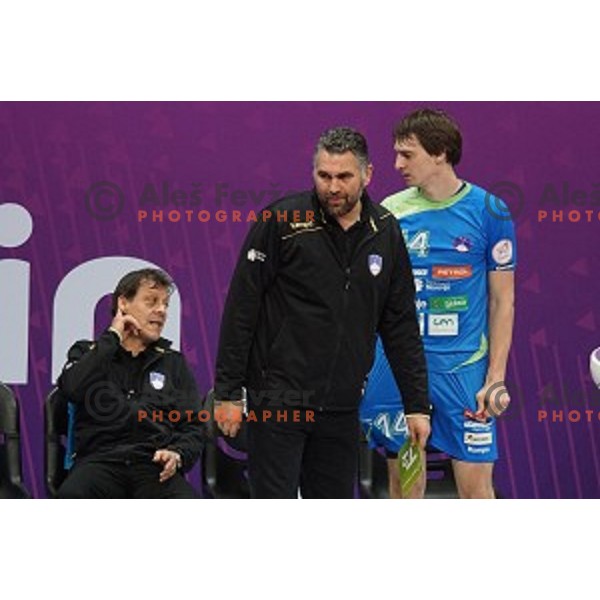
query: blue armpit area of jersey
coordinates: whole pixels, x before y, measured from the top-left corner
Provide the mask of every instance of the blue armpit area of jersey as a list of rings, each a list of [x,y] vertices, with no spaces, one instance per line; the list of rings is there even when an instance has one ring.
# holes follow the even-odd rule
[[[405,415],[400,393],[390,368],[380,340],[378,340],[376,351],[376,358],[363,397],[360,408],[360,420],[370,447],[375,448],[382,448],[391,453],[397,453],[406,441],[408,434]]]

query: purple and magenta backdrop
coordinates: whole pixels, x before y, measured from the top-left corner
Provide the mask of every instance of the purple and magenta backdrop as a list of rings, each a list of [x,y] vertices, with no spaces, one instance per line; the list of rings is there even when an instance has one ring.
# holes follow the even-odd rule
[[[310,188],[312,147],[322,130],[342,123],[356,127],[367,135],[376,171],[369,192],[378,201],[403,186],[393,168],[391,127],[401,114],[427,103],[211,103],[0,103],[0,205],[13,202],[27,209],[33,220],[33,234],[18,247],[0,247],[0,272],[3,259],[18,259],[31,264],[27,384],[8,382],[20,398],[24,470],[27,485],[35,497],[43,497],[43,400],[52,384],[53,303],[58,286],[68,273],[83,263],[107,256],[128,256],[147,260],[166,268],[176,280],[181,296],[182,345],[204,391],[210,387],[221,311],[236,256],[248,224],[232,222],[232,210],[240,210],[243,218],[284,191]],[[514,404],[500,424],[501,459],[497,468],[497,486],[507,497],[600,497],[598,393],[588,374],[588,355],[600,342],[597,329],[599,280],[594,264],[600,250],[600,178],[598,174],[600,105],[588,103],[435,103],[458,119],[465,138],[464,157],[458,172],[464,178],[499,192],[515,212],[519,250],[515,335],[508,376]],[[86,191],[98,181],[110,181],[120,188],[124,205],[113,218],[98,219],[86,204]],[[163,207],[163,222],[138,221],[139,209],[153,210],[141,198],[149,183],[162,196],[164,183],[182,193]],[[9,280],[1,278],[3,299],[16,293]],[[105,325],[106,300],[97,309],[97,328]],[[167,211],[179,210],[183,221],[169,223]],[[200,209],[211,215],[210,222],[201,222],[195,217]],[[226,222],[215,221],[218,208],[228,211]],[[551,221],[552,210],[563,210],[563,221]],[[98,207],[111,211],[110,201],[106,197]],[[550,216],[540,222],[539,210],[547,210]],[[192,210],[193,222],[186,222],[185,210]],[[538,410],[547,410],[548,418],[540,421]],[[10,351],[9,344],[0,342],[3,354]]]

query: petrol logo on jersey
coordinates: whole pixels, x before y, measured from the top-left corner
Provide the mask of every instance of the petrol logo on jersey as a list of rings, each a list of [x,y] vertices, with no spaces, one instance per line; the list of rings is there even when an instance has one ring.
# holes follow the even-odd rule
[[[449,279],[453,280],[466,279],[472,277],[473,273],[473,269],[471,265],[435,265],[432,269],[432,277],[435,279]]]

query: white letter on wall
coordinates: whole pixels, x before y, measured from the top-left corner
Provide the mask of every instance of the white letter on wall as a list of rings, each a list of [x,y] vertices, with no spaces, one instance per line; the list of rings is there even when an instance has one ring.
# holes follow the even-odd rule
[[[0,259],[0,381],[9,384],[26,384],[28,377],[28,352],[30,285],[30,266],[28,262],[16,259]],[[0,247],[9,248],[19,247],[29,239],[33,230],[33,222],[30,213],[23,207],[17,204],[7,203],[0,205]]]

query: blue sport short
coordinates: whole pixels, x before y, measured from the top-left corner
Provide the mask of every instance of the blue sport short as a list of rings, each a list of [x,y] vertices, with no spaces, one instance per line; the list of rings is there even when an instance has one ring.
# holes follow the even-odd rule
[[[474,463],[493,462],[498,459],[496,425],[494,418],[482,424],[465,416],[465,410],[476,411],[476,394],[483,385],[487,370],[487,361],[483,360],[453,373],[429,373],[429,386],[430,400],[433,406],[432,431],[429,444],[457,460]],[[396,455],[406,439],[408,434],[401,397],[384,354],[380,353],[369,378],[360,409],[360,419],[370,446],[384,449],[388,455]]]

